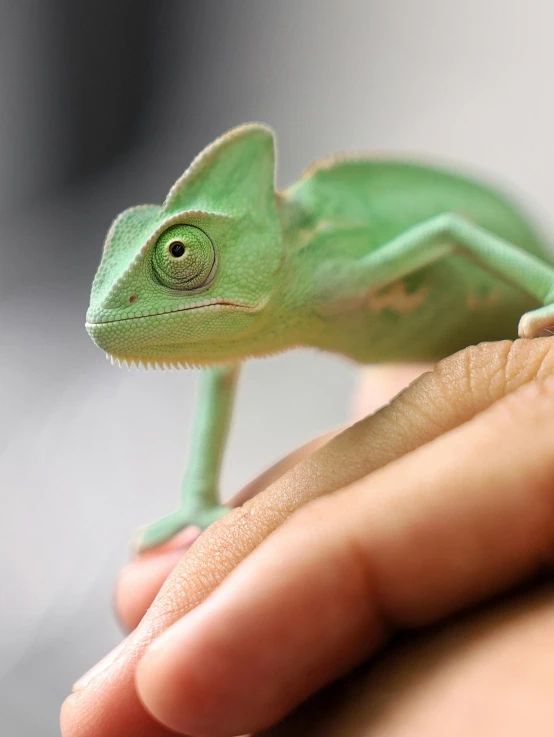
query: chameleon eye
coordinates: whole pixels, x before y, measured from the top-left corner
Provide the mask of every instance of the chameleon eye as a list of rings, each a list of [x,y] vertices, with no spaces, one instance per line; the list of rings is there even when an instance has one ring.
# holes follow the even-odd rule
[[[188,225],[175,225],[170,227],[160,236],[153,249],[152,264],[156,277],[163,285],[176,290],[192,290],[206,285],[214,276],[216,264],[216,253],[214,245],[206,233],[199,228]]]
[[[170,253],[176,258],[180,258],[185,252],[185,248],[183,244],[179,241],[175,241],[169,244],[169,249]]]

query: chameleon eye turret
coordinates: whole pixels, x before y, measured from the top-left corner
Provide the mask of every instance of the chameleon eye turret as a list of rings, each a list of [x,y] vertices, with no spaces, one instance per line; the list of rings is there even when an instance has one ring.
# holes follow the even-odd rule
[[[188,291],[205,286],[209,283],[215,274],[216,264],[216,251],[214,245],[208,235],[198,227],[178,224],[170,227],[160,236],[154,247],[152,254],[152,262],[155,275],[161,284],[171,289]]]

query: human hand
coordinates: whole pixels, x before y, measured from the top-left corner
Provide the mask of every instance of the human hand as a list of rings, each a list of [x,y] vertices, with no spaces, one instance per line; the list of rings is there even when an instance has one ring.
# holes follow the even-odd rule
[[[554,525],[552,507],[554,381],[544,379],[554,369],[554,345],[549,338],[481,346],[467,350],[439,364],[382,411],[344,431],[273,483],[268,489],[209,529],[175,567],[146,616],[113,660],[65,703],[63,721],[65,737],[118,737],[122,734],[162,737],[172,733],[149,716],[139,700],[136,685],[145,705],[165,724],[189,735],[228,735],[257,730],[281,718],[308,695],[374,653],[394,631],[429,624],[512,585],[550,561]],[[167,571],[181,554],[167,551]],[[147,563],[162,568],[162,557]]]

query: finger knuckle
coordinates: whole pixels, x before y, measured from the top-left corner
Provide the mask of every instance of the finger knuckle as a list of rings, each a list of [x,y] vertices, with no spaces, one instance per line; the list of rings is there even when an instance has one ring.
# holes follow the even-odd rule
[[[510,340],[494,343],[485,343],[469,346],[455,354],[442,360],[436,367],[437,376],[457,398],[467,403],[468,398],[480,402],[483,398],[494,399],[503,394],[505,390],[505,367],[513,344]]]

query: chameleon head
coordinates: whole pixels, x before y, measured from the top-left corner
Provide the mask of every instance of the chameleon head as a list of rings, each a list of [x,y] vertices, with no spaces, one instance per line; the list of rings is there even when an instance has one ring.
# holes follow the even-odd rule
[[[90,306],[87,315],[87,330],[97,345],[116,358],[149,364],[206,364],[234,359],[256,351],[257,338],[263,331],[268,306],[279,287],[278,273],[283,262],[282,233],[274,192],[274,140],[271,129],[252,123],[233,130],[206,148],[172,188],[162,206],[148,205],[127,209],[115,220],[108,232],[100,265],[93,284]]]

